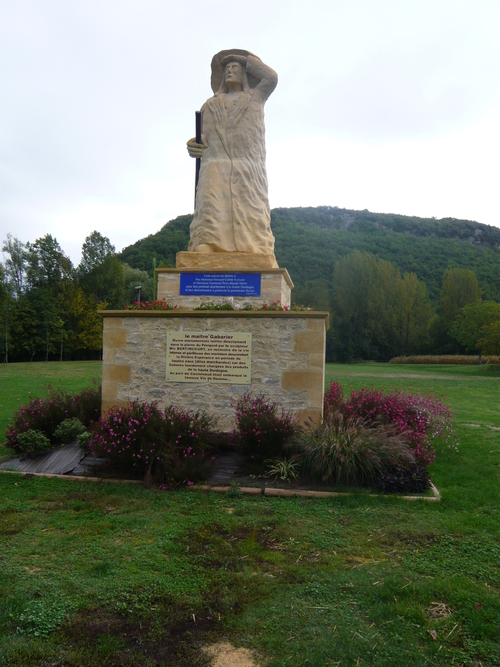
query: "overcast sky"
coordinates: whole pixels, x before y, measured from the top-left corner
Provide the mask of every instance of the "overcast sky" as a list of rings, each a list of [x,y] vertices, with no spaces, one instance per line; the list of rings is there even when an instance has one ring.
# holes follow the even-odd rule
[[[496,0],[254,0],[250,2],[167,0],[0,0],[0,243],[9,232],[26,243],[50,232],[77,265],[83,240],[96,228],[119,249],[161,228],[170,219],[193,210],[194,161],[188,157],[184,144],[194,133],[194,113],[210,95],[210,60],[218,50],[233,48],[249,49],[279,73],[279,85],[265,106],[270,207],[326,205],[410,215],[463,218],[500,226],[500,2]]]

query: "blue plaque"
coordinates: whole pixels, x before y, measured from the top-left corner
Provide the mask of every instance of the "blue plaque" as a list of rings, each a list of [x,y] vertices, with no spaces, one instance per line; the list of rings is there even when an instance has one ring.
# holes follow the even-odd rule
[[[187,295],[212,296],[237,296],[256,297],[261,295],[261,273],[180,273],[180,295]]]

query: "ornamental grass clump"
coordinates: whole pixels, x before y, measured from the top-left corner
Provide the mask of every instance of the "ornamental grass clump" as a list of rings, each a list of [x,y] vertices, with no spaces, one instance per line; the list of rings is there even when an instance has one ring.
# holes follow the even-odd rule
[[[264,396],[260,395],[253,397],[249,394],[245,394],[235,402],[236,422],[236,428],[233,434],[235,440],[243,453],[258,461],[268,458],[276,457],[284,453],[285,447],[291,444],[299,432],[299,425],[295,416],[287,412],[277,403],[271,401]]]
[[[64,390],[54,390],[49,386],[46,397],[32,398],[26,405],[21,405],[14,414],[12,423],[8,425],[5,434],[6,439],[5,444],[22,454],[28,453],[20,439],[20,435],[30,430],[39,431],[50,441],[52,448],[61,443],[55,433],[62,422],[67,419],[78,419],[88,430],[93,423],[99,419],[101,404],[101,387],[92,387],[75,394],[69,393]]]
[[[136,401],[126,407],[114,407],[101,419],[92,433],[91,448],[96,455],[108,457],[113,468],[142,477],[148,487],[153,481],[164,489],[179,484],[190,484],[197,479],[204,479],[211,464],[210,454],[212,445],[214,418],[203,412],[193,413],[170,405],[163,411],[159,409],[156,403],[141,403]]]
[[[285,457],[279,457],[275,459],[270,459],[266,460],[268,466],[264,477],[273,477],[282,481],[286,481],[289,483],[293,480],[297,480],[299,476],[300,466],[300,459],[295,455],[289,458]]]
[[[407,445],[406,439],[397,434],[395,428],[385,425],[370,425],[364,420],[355,416],[346,417],[339,411],[327,413],[321,425],[305,430],[299,442],[299,447],[305,472],[324,483],[345,486],[370,484],[381,475],[382,471],[391,466],[413,462],[414,458]]]

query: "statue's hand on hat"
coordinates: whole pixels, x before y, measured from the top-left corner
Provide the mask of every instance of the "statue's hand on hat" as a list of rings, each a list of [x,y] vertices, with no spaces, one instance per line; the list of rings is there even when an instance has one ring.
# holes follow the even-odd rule
[[[187,143],[187,149],[190,157],[198,159],[198,158],[202,158],[203,151],[208,147],[208,145],[205,138],[203,134],[201,138],[203,143],[197,143],[195,138],[190,139]]]

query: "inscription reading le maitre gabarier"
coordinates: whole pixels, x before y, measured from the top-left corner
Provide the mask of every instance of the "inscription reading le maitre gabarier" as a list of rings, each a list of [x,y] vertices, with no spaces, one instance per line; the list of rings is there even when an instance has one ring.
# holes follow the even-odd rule
[[[167,357],[166,380],[176,382],[195,382],[245,384],[251,384],[251,333],[212,332],[208,333],[186,332],[167,332]]]

